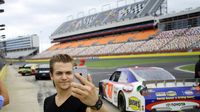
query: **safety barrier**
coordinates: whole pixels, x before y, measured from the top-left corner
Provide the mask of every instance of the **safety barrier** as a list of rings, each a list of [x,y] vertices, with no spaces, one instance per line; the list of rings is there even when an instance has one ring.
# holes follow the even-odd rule
[[[7,67],[9,66],[6,65],[1,69],[0,74],[0,80],[3,80],[5,76],[7,73]]]
[[[158,54],[160,53],[156,54],[144,54],[132,55],[128,55],[114,56],[100,56],[99,59],[108,59],[123,58],[132,58],[147,57],[159,57],[172,56],[172,57],[175,56],[189,56],[200,55],[200,52],[185,52],[181,53],[162,53]]]

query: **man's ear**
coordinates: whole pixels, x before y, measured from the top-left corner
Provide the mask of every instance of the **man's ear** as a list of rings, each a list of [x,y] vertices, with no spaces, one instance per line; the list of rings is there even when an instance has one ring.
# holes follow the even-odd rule
[[[51,80],[53,80],[53,74],[51,72],[50,75]]]

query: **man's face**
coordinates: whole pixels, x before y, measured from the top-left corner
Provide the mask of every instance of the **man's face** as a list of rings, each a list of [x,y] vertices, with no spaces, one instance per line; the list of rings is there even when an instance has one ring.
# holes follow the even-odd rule
[[[74,78],[72,71],[73,66],[72,63],[66,63],[60,62],[56,62],[55,64],[54,62],[53,69],[53,74],[51,74],[51,80],[53,80],[57,89],[66,90],[70,88],[70,85],[73,80],[73,76]]]

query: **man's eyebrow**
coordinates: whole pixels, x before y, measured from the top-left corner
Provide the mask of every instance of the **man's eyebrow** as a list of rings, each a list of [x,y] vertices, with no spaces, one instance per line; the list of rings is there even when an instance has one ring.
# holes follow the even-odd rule
[[[67,73],[72,73],[72,71],[64,71]]]
[[[62,73],[64,71],[54,71],[57,73]]]
[[[55,71],[56,73],[60,72],[71,73],[73,71]]]

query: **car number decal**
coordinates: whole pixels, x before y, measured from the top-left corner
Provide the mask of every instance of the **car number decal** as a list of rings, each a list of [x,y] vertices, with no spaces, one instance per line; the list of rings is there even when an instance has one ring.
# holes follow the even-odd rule
[[[107,84],[108,88],[108,92],[107,93],[109,98],[112,98],[113,85],[112,83],[109,83]]]

